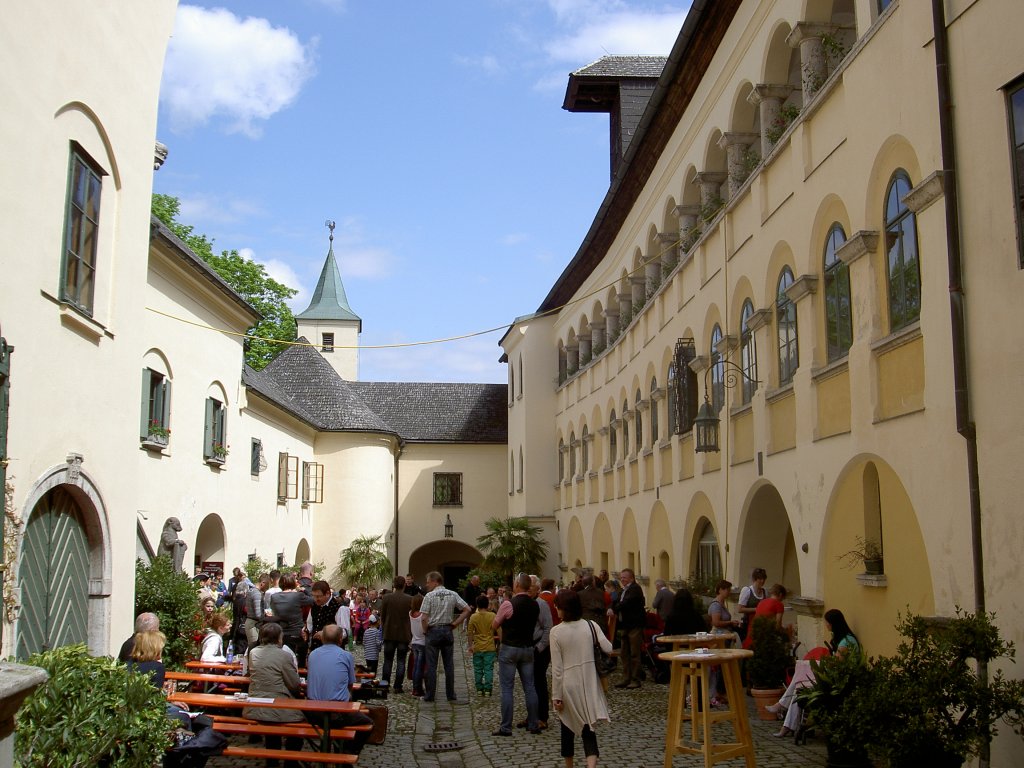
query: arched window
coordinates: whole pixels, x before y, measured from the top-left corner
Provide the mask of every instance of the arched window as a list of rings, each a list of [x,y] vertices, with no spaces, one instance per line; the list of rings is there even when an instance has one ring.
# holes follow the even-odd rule
[[[581,446],[581,458],[582,472],[585,473],[589,471],[589,431],[587,426],[584,426],[582,431]]]
[[[515,373],[514,366],[510,360],[509,364],[508,375],[509,380],[508,389],[508,403],[510,407],[514,401],[515,381]]]
[[[744,404],[750,403],[757,386],[757,364],[754,331],[749,327],[754,311],[752,303],[749,299],[744,302],[741,311],[740,327],[741,331],[741,365],[744,375],[742,385],[742,400]]]
[[[826,322],[827,353],[829,362],[845,357],[852,343],[852,314],[849,273],[848,267],[837,255],[837,251],[847,240],[841,224],[833,223],[825,243],[823,259],[825,316]]]
[[[614,466],[617,458],[617,445],[616,414],[614,408],[610,411],[609,422],[609,455],[608,466]]]
[[[558,445],[558,481],[561,483],[565,478],[565,447],[564,440],[560,438]]]
[[[779,368],[779,385],[783,386],[791,382],[799,363],[796,307],[786,293],[786,289],[793,284],[794,280],[792,273],[789,268],[785,267],[780,275],[777,291],[776,306],[776,316]]]
[[[510,463],[509,486],[509,493],[510,495],[514,492],[515,469],[515,462],[514,453],[510,451]]]
[[[887,278],[889,301],[890,330],[895,331],[916,321],[920,314],[920,276],[915,215],[901,200],[913,187],[905,171],[898,170],[890,183],[886,199],[885,220],[885,231],[888,263]]]
[[[712,389],[711,398],[712,407],[716,413],[720,411],[724,404],[724,362],[718,348],[722,340],[723,336],[720,326],[716,324],[713,328],[711,336],[710,364],[712,369],[711,374]]]
[[[635,395],[635,404],[636,406],[634,415],[636,439],[636,453],[639,454],[643,448],[643,431],[642,412],[640,406],[642,399],[642,392],[637,388]]]
[[[624,400],[622,408],[622,433],[623,455],[623,459],[628,458],[630,447],[628,413],[628,400]]]
[[[698,540],[697,565],[697,576],[699,581],[705,584],[720,579],[723,573],[719,548],[716,533],[710,521],[705,521]]]
[[[651,436],[652,446],[657,444],[659,437],[659,429],[658,406],[657,401],[655,396],[657,388],[657,384],[656,377],[652,377],[650,390],[651,394],[650,402],[651,418]]]
[[[520,445],[519,452],[519,470],[518,483],[517,490],[522,491],[524,486],[524,463],[523,450]]]
[[[669,363],[666,380],[667,381],[666,390],[667,417],[668,435],[679,434],[676,399],[676,376],[674,363]]]
[[[576,453],[575,448],[576,440],[575,433],[571,431],[568,451],[569,449],[569,469],[570,479],[574,479],[576,475]]]
[[[523,375],[523,359],[520,353],[519,360],[519,385],[518,393],[520,396],[523,395],[524,378]]]

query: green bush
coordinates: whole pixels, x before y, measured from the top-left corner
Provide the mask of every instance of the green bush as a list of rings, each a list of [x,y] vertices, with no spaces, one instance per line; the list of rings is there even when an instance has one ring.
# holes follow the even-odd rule
[[[51,678],[26,700],[16,716],[15,765],[37,768],[79,768],[85,766],[108,766],[150,768],[159,761],[169,743],[173,724],[166,716],[162,692],[151,684],[148,675],[128,671],[126,667],[107,657],[92,658],[84,645],[72,645],[33,655],[26,663],[46,669]]]
[[[149,565],[141,560],[136,561],[135,615],[144,612],[156,613],[160,620],[160,629],[168,639],[163,654],[163,661],[168,668],[180,668],[184,662],[193,658],[196,652],[195,637],[201,626],[198,610],[197,591],[191,579],[183,573],[174,571],[171,561],[167,556],[156,557]]]
[[[778,624],[774,616],[759,616],[754,619],[750,630],[753,634],[752,647],[755,656],[747,661],[746,669],[753,686],[760,689],[771,689],[784,687],[785,673],[792,660],[788,635]]]

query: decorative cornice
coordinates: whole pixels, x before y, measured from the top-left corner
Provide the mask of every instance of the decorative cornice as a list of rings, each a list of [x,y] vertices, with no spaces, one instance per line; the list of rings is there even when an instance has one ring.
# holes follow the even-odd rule
[[[749,103],[755,106],[768,99],[774,99],[785,100],[794,91],[794,86],[786,84],[756,84],[747,98]]]
[[[752,331],[756,331],[768,325],[771,321],[773,314],[771,309],[764,308],[764,309],[755,310],[749,318],[747,322],[748,328]]]
[[[876,252],[879,237],[879,233],[875,231],[860,230],[852,235],[836,252],[837,257],[845,264],[849,265],[865,254]]]
[[[820,39],[827,35],[833,35],[841,28],[836,25],[814,22],[798,22],[786,39],[787,44],[793,48],[799,47],[800,43],[806,40]]]
[[[651,400],[658,401],[663,399],[666,393],[666,389],[663,387],[658,387],[651,391]]]
[[[738,337],[734,334],[725,334],[715,346],[715,351],[724,358],[738,347]]]
[[[944,171],[940,170],[934,172],[924,179],[902,198],[902,202],[912,211],[916,214],[922,212],[936,200],[944,195]]]
[[[718,146],[723,149],[733,145],[741,145],[748,146],[759,141],[761,137],[759,133],[747,132],[725,132],[718,141]]]
[[[805,274],[794,280],[796,281],[785,290],[786,295],[791,301],[796,302],[808,295],[816,293],[818,280],[818,276],[810,274]]]
[[[703,373],[708,367],[710,364],[710,357],[706,355],[697,355],[689,363],[690,368],[694,373],[699,374]]]
[[[700,205],[696,203],[692,203],[688,204],[682,204],[675,206],[672,212],[676,217],[687,216],[692,216],[696,217],[699,216],[700,210]]]

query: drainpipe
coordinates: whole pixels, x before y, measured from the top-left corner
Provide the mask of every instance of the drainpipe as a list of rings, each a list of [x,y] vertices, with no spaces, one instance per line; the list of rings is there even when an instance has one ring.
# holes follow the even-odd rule
[[[957,432],[966,440],[972,549],[975,614],[982,614],[986,611],[981,516],[980,487],[976,425],[971,419],[965,309],[960,232],[960,218],[956,169],[955,127],[953,115],[947,30],[943,0],[932,0],[932,8],[943,182],[945,199],[947,255],[951,320],[955,415]],[[986,768],[990,762],[990,743],[984,743],[979,758],[979,766]],[[978,675],[984,685],[988,681],[987,663],[978,662]]]
[[[404,442],[400,437],[397,442],[396,450],[394,456],[394,518],[393,522],[394,532],[394,575],[399,575],[399,460],[404,448]]]

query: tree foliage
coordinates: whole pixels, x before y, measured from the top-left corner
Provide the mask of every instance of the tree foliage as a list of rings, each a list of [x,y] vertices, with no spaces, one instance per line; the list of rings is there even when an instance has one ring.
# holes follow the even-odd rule
[[[171,195],[153,194],[152,212],[177,236],[184,242],[244,299],[262,315],[263,319],[247,332],[246,362],[259,371],[288,345],[282,342],[294,341],[296,337],[296,320],[286,301],[296,294],[297,290],[281,284],[268,275],[264,266],[258,262],[245,258],[236,250],[215,252],[214,243],[203,234],[194,232],[194,227],[179,222],[180,201]]]
[[[34,768],[82,768],[94,766],[121,766],[125,768],[148,768],[159,764],[174,726],[166,716],[163,693],[151,683],[148,675],[132,671],[108,657],[91,657],[85,645],[71,645],[33,655],[25,663],[46,669],[51,677],[28,698],[17,713],[15,744],[16,765]]]
[[[548,554],[546,542],[542,538],[542,528],[532,525],[526,517],[512,517],[504,519],[493,517],[485,522],[487,533],[477,539],[478,548],[486,555],[482,567],[502,574],[510,585],[515,571],[537,573]]]
[[[155,613],[160,618],[160,628],[167,638],[163,656],[165,666],[179,668],[194,656],[195,648],[194,635],[199,629],[197,590],[191,579],[186,574],[174,570],[172,560],[167,556],[156,557],[149,565],[140,559],[136,563],[135,615],[145,612]]]
[[[338,563],[333,575],[335,588],[346,587],[365,586],[375,588],[388,582],[393,578],[394,572],[391,562],[388,557],[381,535],[375,536],[360,536],[353,540],[349,546],[341,551]]]

